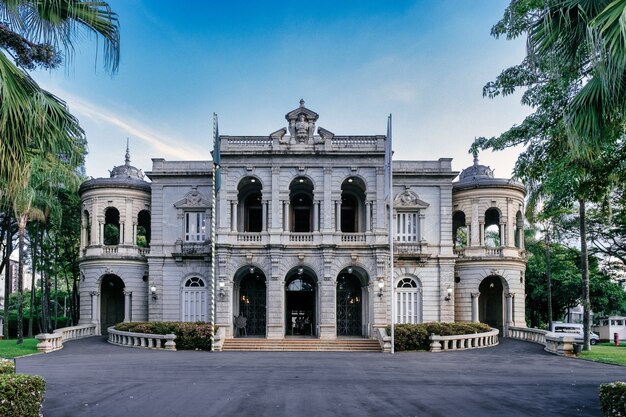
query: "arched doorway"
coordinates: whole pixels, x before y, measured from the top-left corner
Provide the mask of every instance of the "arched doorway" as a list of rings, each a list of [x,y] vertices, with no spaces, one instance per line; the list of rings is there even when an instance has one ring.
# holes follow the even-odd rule
[[[124,290],[125,286],[121,278],[117,275],[107,274],[101,279],[101,301],[100,316],[101,334],[104,335],[108,334],[107,329],[112,326],[123,321],[124,319]]]
[[[266,317],[267,311],[266,304],[266,277],[258,268],[252,267],[247,267],[244,271],[240,281],[239,288],[238,303],[237,307],[239,320],[235,320],[236,327],[235,332],[235,336],[248,336],[265,337],[266,333]]]
[[[285,329],[286,335],[316,336],[316,291],[317,287],[315,281],[312,276],[301,267],[296,270],[286,281],[285,289],[286,307],[286,324]]]
[[[363,298],[362,283],[351,268],[348,268],[338,276],[336,300],[337,336],[361,336],[363,333],[362,327],[363,319],[362,312]]]
[[[503,327],[503,290],[502,279],[497,276],[489,276],[482,281],[479,287],[480,296],[479,297],[479,321],[487,324],[494,328],[498,328],[502,333]]]

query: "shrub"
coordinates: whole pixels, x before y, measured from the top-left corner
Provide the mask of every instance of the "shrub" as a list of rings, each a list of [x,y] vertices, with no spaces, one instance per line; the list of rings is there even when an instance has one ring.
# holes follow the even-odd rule
[[[210,323],[200,322],[193,323],[191,322],[127,322],[125,323],[119,323],[115,325],[115,330],[152,334],[174,334],[177,336],[175,340],[177,350],[210,350],[211,344],[210,338],[212,325]]]
[[[6,374],[0,376],[0,416],[25,417],[38,416],[40,415],[45,389],[45,382],[42,377],[23,374]]]
[[[395,325],[394,344],[395,351],[422,350],[429,350],[430,344],[429,336],[432,334],[443,336],[482,333],[490,331],[491,327],[482,323],[451,323],[429,322],[428,323],[410,324],[401,324]],[[390,325],[387,328],[387,334],[390,335]]]
[[[14,374],[15,372],[15,365],[13,360],[12,360],[1,358],[0,361],[0,375],[10,374]]]
[[[613,382],[600,385],[599,389],[601,409],[605,417],[626,417],[626,382]]]

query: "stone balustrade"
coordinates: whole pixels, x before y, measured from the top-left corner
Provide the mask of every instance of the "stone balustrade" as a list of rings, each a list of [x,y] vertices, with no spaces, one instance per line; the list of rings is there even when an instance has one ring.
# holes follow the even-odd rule
[[[96,324],[85,324],[83,325],[73,326],[57,329],[52,333],[42,333],[35,336],[41,342],[36,345],[38,350],[45,353],[52,352],[63,348],[63,342],[73,340],[94,336],[96,335]]]
[[[391,351],[391,338],[388,334],[387,336],[387,331],[386,327],[378,327],[376,333],[375,331],[375,335],[381,346],[382,351],[385,353],[390,353]]]
[[[577,341],[576,339],[570,336],[557,335],[549,331],[531,328],[509,327],[508,332],[509,337],[521,340],[528,341],[544,345],[544,350],[551,353],[564,356],[575,356]]]
[[[341,236],[341,241],[344,242],[359,242],[363,243],[366,242],[366,235],[361,233],[343,233]]]
[[[510,326],[508,329],[508,337],[520,340],[528,341],[545,345],[546,343],[546,335],[548,332],[540,329],[530,328],[514,327]]]
[[[220,325],[217,329],[215,334],[214,336],[213,347],[213,351],[217,352],[221,352],[222,350],[223,345],[224,341],[226,338],[226,326],[222,326]]]
[[[240,242],[262,242],[262,234],[260,233],[254,233],[238,232],[237,237],[237,241]]]
[[[162,335],[158,334],[153,334],[137,333],[117,330],[113,327],[107,328],[108,334],[108,343],[114,344],[120,346],[153,349],[171,350],[176,351],[176,345],[174,341],[177,335],[171,334]]]
[[[432,334],[429,339],[431,340],[430,349],[431,352],[449,351],[482,348],[495,346],[499,344],[499,338],[498,340],[499,330],[497,329],[492,329],[491,331],[483,333],[479,333],[460,335],[440,336]]]

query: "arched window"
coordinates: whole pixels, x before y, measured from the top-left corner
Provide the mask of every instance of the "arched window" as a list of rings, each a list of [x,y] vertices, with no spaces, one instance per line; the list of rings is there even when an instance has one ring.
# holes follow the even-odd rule
[[[365,209],[365,184],[359,177],[348,177],[342,184],[340,224],[341,232],[350,233],[364,232],[366,228]]]
[[[246,232],[261,232],[263,229],[262,186],[259,180],[254,177],[246,177],[238,184],[238,214],[237,229]]]
[[[498,210],[494,208],[489,208],[485,213],[484,245],[490,247],[500,247],[502,244],[502,238],[500,224],[500,214]]]
[[[523,216],[521,212],[522,211],[518,211],[516,215],[516,219],[515,240],[515,246],[518,248],[523,248],[524,232],[524,223]]]
[[[468,245],[468,229],[466,225],[465,213],[462,211],[456,211],[453,215],[453,241],[455,248],[462,248]]]
[[[290,185],[290,202],[292,219],[291,217],[291,231],[296,232],[313,232],[313,184],[307,177],[299,177],[294,179]]]
[[[421,286],[415,279],[407,277],[400,280],[397,285],[396,300],[396,322],[400,324],[409,323],[422,323],[422,303],[421,294],[422,296]]]
[[[105,221],[103,241],[103,245],[118,245],[120,241],[120,214],[118,210],[113,207],[108,207],[105,212]]]
[[[143,210],[138,213],[137,228],[136,244],[140,247],[149,247],[150,243],[151,233],[151,229],[150,214],[147,210]]]
[[[185,281],[182,292],[182,321],[187,322],[191,322],[206,321],[207,315],[207,292],[204,280],[198,277],[191,277]]]

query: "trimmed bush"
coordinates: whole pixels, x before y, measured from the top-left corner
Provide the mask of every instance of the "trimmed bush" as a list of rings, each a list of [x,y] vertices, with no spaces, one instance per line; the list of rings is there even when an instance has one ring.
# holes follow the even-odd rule
[[[0,376],[0,416],[25,417],[36,417],[40,415],[45,389],[45,382],[42,377],[23,374],[6,374]]]
[[[604,416],[609,417],[626,417],[626,382],[613,382],[600,385],[599,389],[601,409]]]
[[[15,372],[15,365],[13,360],[12,360],[1,358],[0,361],[0,375],[10,374],[14,374]]]
[[[115,330],[141,333],[165,335],[166,334],[174,334],[177,336],[175,340],[177,350],[210,350],[211,344],[210,338],[212,325],[210,323],[200,322],[193,323],[191,322],[128,322],[124,323],[119,323],[115,325]]]
[[[410,324],[401,324],[395,325],[394,340],[395,344],[393,348],[397,351],[429,350],[430,344],[429,335],[434,334],[441,336],[460,335],[478,333],[483,333],[492,330],[490,326],[482,323],[451,323],[429,322],[428,323]],[[387,326],[387,335],[390,335],[391,327]]]

